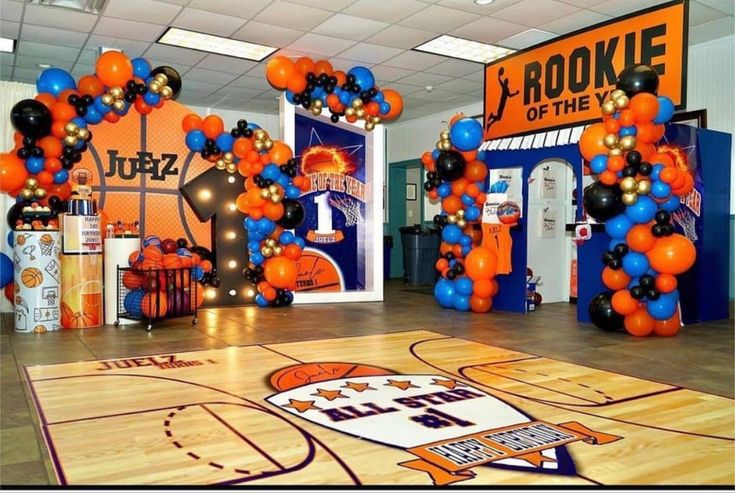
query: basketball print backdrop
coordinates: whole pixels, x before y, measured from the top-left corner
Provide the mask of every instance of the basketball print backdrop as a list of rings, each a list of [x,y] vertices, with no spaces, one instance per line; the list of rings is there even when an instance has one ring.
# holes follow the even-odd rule
[[[29,333],[33,332],[41,333],[60,329],[60,239],[58,231],[16,231],[14,238],[14,259],[15,281],[14,289],[15,295],[15,331]]]
[[[366,286],[365,244],[366,162],[365,135],[302,115],[295,114],[295,154],[300,160],[301,172],[310,179],[310,189],[302,194],[300,200],[304,208],[306,220],[297,230],[297,234],[305,239],[307,250],[299,263],[298,291],[333,291],[364,290]]]

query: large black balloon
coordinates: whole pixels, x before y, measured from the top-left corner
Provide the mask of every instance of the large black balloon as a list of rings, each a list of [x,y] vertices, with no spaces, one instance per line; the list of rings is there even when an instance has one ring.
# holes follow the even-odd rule
[[[52,118],[50,110],[42,103],[33,99],[25,99],[15,104],[11,110],[11,122],[14,128],[25,137],[40,138],[50,134],[52,122]]]
[[[606,331],[613,331],[621,329],[623,325],[624,318],[613,309],[611,301],[612,296],[612,292],[606,291],[597,295],[590,301],[589,308],[589,315],[591,320],[594,325]]]
[[[6,217],[7,222],[11,230],[15,229],[17,220],[22,219],[22,210],[24,206],[29,205],[24,202],[17,202],[11,206],[8,210]]]
[[[622,193],[620,189],[617,185],[611,186],[605,185],[599,182],[595,182],[584,188],[583,202],[586,213],[597,221],[601,222],[616,216],[624,212],[625,206],[622,200]]]
[[[641,92],[656,94],[659,86],[659,77],[655,70],[651,67],[646,65],[637,64],[625,67],[618,76],[616,84],[616,88],[624,91],[629,98]]]
[[[461,178],[464,174],[466,166],[466,162],[463,156],[459,152],[452,150],[440,152],[436,162],[436,171],[441,178],[446,181],[453,181]]]
[[[281,202],[284,208],[284,214],[277,222],[278,225],[285,229],[294,229],[300,226],[305,221],[305,212],[302,205],[298,200],[290,199],[283,199]]]
[[[205,247],[198,245],[188,248],[192,253],[196,253],[202,260],[206,260],[213,261],[213,256],[211,251]]]
[[[160,73],[164,74],[169,79],[166,85],[172,89],[173,93],[172,99],[176,99],[180,93],[182,86],[182,80],[180,74],[173,68],[169,66],[160,66],[155,68],[150,72],[152,77]]]

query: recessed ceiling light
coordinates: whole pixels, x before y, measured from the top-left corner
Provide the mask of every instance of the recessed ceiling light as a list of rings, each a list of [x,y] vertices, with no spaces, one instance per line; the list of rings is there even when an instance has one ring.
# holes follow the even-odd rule
[[[494,0],[474,0],[474,3],[478,5],[488,5],[494,2]]]
[[[0,37],[0,52],[13,53],[15,49],[16,40],[8,38]]]
[[[73,10],[98,14],[103,10],[107,0],[25,0],[27,3],[54,7],[58,7]]]
[[[37,67],[43,69],[47,69],[52,67],[52,65],[47,63],[39,63],[38,62]]]
[[[158,39],[157,43],[181,47],[238,58],[256,61],[261,61],[277,50],[277,48],[227,38],[198,32],[171,27],[169,27],[165,33]]]
[[[514,52],[515,50],[447,35],[442,35],[415,48],[416,51],[426,52],[485,64],[506,56]]]

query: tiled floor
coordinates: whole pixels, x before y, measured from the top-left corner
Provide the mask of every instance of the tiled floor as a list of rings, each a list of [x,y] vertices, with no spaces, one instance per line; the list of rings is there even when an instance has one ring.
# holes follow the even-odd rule
[[[298,306],[279,310],[251,307],[202,310],[196,326],[187,318],[161,322],[149,333],[138,325],[38,334],[18,334],[13,332],[11,318],[4,316],[0,336],[1,373],[0,402],[0,484],[48,484],[52,477],[42,440],[34,424],[35,419],[19,369],[24,365],[48,364],[263,343],[296,341],[419,329],[426,329],[493,345],[722,395],[733,398],[734,336],[732,320],[686,327],[674,338],[635,338],[619,333],[608,333],[576,322],[575,307],[565,304],[542,305],[538,311],[527,315],[500,313],[478,315],[439,309],[430,295],[405,289],[400,283],[392,282],[387,286],[385,303]]]

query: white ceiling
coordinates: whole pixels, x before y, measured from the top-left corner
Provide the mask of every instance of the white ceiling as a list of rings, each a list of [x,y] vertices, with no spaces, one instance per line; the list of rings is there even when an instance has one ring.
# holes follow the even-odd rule
[[[420,117],[482,100],[482,65],[408,50],[443,33],[519,49],[589,25],[665,2],[661,0],[497,0],[483,7],[467,0],[108,0],[100,16],[28,3],[21,0],[0,0],[0,36],[19,39],[15,54],[0,53],[0,79],[34,83],[42,62],[70,70],[75,77],[94,72],[95,51],[101,46],[123,49],[132,57],[145,56],[155,65],[172,65],[181,73],[185,84],[179,101],[186,104],[275,114],[277,93],[264,81],[265,64],[153,43],[169,25],[278,47],[281,54],[329,59],[339,70],[360,64],[372,68],[380,86],[390,86],[401,92],[405,99],[403,120]],[[693,0],[690,4],[690,44],[735,34],[735,0]],[[423,88],[428,85],[435,87],[431,93]]]

